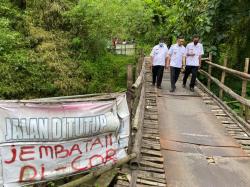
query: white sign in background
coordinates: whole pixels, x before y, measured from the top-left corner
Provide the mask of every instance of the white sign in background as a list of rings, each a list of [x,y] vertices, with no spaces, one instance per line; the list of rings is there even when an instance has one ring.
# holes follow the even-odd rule
[[[128,145],[129,133],[129,112],[125,95],[120,95],[115,100],[105,101],[99,101],[77,102],[58,104],[44,103],[40,104],[28,103],[0,102],[0,147],[2,174],[2,179],[4,186],[19,186],[26,183],[57,178],[60,176],[85,171],[97,166],[115,162],[127,155],[125,150]]]

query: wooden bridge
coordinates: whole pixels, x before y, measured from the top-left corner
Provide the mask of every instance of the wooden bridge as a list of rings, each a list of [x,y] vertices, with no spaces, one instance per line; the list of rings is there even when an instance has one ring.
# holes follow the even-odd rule
[[[212,186],[225,187],[245,187],[250,185],[250,125],[248,120],[249,114],[250,101],[246,98],[246,91],[247,83],[250,79],[250,74],[248,74],[249,63],[249,59],[246,59],[244,73],[227,67],[227,59],[224,60],[224,66],[213,63],[210,54],[209,58],[203,59],[203,64],[207,67],[207,71],[201,68],[200,73],[207,78],[207,86],[198,81],[194,92],[191,92],[187,89],[181,87],[181,81],[177,83],[177,90],[173,93],[169,93],[170,85],[170,77],[169,72],[165,72],[161,90],[151,85],[151,72],[149,67],[150,61],[149,57],[139,59],[137,70],[137,79],[133,85],[130,78],[128,84],[129,89],[128,98],[131,108],[132,118],[131,145],[130,152],[137,153],[137,157],[131,161],[129,165],[123,167],[118,177],[116,187],[135,186],[154,186],[187,187],[195,186],[208,187]],[[228,73],[242,79],[242,94],[239,95],[224,84],[225,78]],[[240,114],[233,111],[223,100],[223,93],[227,94],[241,104],[241,110]],[[216,79],[211,73],[214,67],[221,70],[221,80]],[[215,83],[219,88],[219,97],[210,91],[211,83]],[[130,65],[128,68],[128,76],[132,76],[132,69]],[[140,64],[142,64],[141,72],[139,70]]]

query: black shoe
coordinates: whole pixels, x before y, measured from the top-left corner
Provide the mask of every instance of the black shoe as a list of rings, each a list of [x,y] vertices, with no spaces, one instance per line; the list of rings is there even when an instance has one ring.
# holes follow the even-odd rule
[[[157,86],[158,89],[162,89],[162,87],[161,86]]]
[[[190,87],[190,91],[193,92],[194,92],[194,88]]]
[[[170,92],[174,92],[176,90],[172,88],[171,87]]]
[[[184,88],[186,88],[186,85],[184,84],[181,86]]]

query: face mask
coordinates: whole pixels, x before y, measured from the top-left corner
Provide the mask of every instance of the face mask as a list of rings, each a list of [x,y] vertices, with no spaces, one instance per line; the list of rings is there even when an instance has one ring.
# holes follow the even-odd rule
[[[194,41],[194,44],[197,45],[198,43],[198,41]]]
[[[159,46],[162,47],[165,45],[163,43],[159,43]]]

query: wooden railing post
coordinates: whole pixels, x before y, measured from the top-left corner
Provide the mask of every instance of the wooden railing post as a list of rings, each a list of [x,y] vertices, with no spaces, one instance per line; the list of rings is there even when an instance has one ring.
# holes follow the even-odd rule
[[[210,91],[211,85],[211,80],[212,79],[208,78],[207,86]],[[212,66],[210,65],[208,65],[208,74],[211,75],[212,70]],[[209,56],[209,61],[212,62],[212,54],[210,51]]]
[[[222,70],[221,81],[222,84],[224,84],[225,80],[226,74],[225,70]],[[220,88],[219,94],[219,98],[222,99],[223,99],[223,89]],[[227,67],[228,58],[226,57],[224,58],[224,62],[223,66],[226,67]]]
[[[247,86],[247,80],[245,79],[243,79],[242,84],[242,89],[241,96],[245,98],[246,98]],[[241,114],[243,117],[244,113],[245,110],[245,119],[247,122],[248,118],[248,110],[249,108],[247,106],[241,105]],[[246,58],[245,61],[244,73],[248,73],[249,65],[249,58]]]
[[[132,64],[128,64],[127,67],[127,101],[130,113],[131,113],[132,103],[132,92],[133,76],[133,68]]]
[[[132,88],[133,80],[133,69],[132,64],[128,64],[127,67],[127,88],[130,89]]]
[[[139,75],[141,71],[143,62],[144,61],[143,50],[141,50],[139,56],[138,61],[136,67],[136,73],[135,77],[137,78]]]

